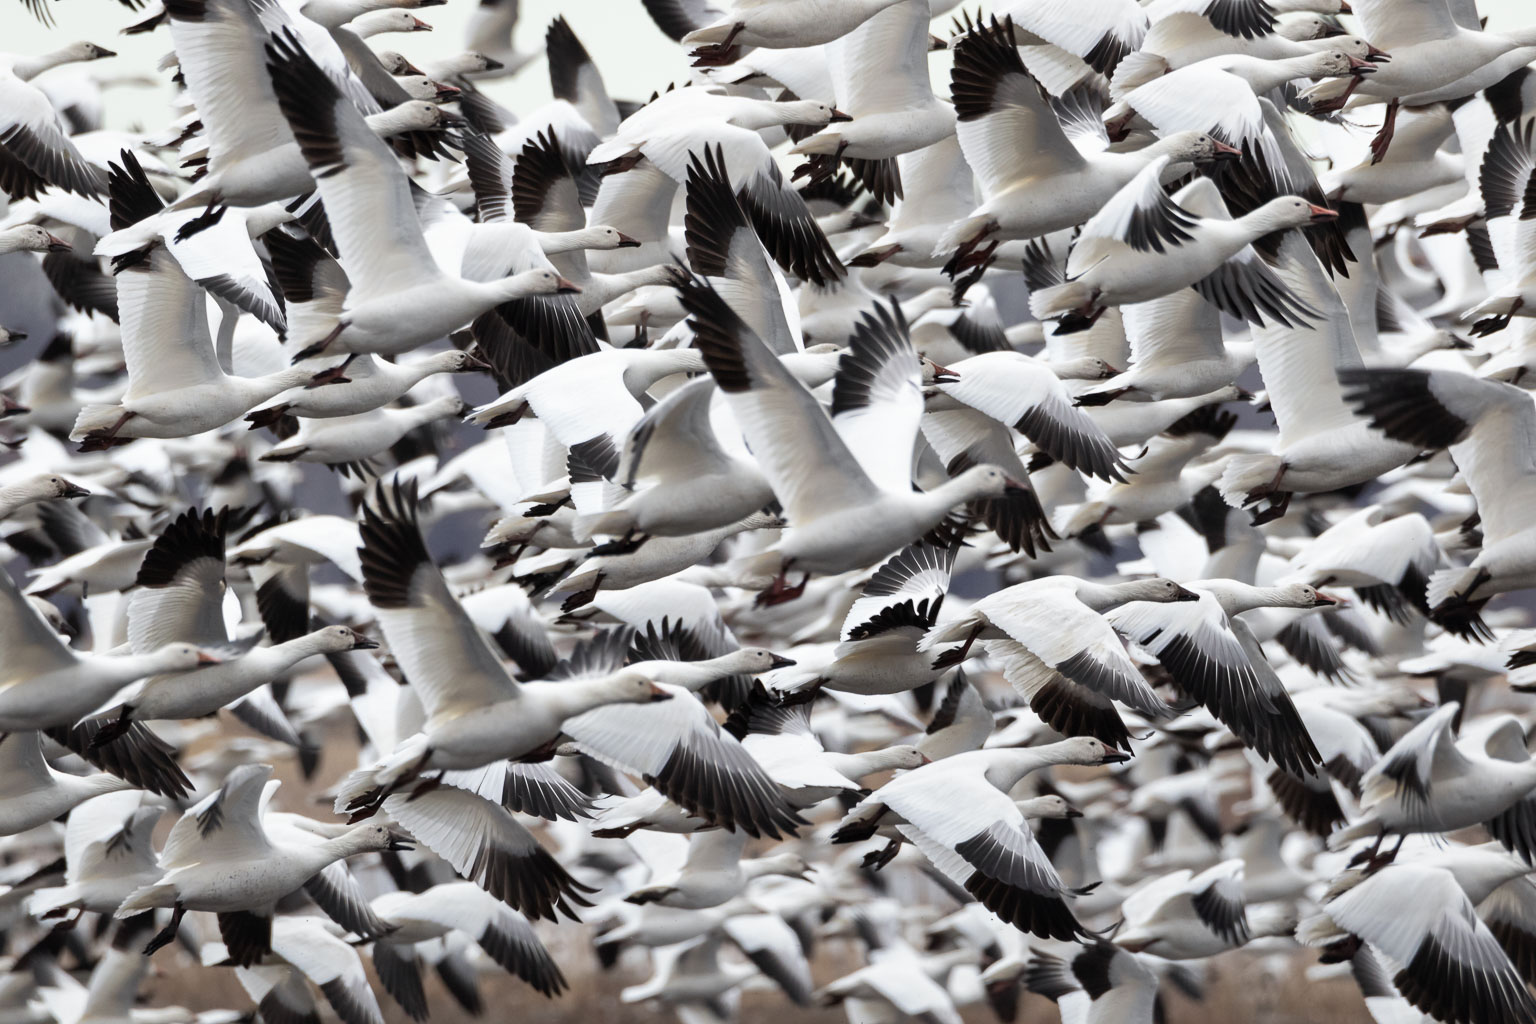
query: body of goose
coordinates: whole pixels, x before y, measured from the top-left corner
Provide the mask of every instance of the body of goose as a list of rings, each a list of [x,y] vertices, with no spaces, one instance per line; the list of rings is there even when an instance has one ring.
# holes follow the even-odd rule
[[[5,772],[6,790],[0,801],[0,834],[10,836],[29,830],[66,814],[75,806],[100,795],[130,788],[130,783],[104,772],[82,778],[59,772],[52,768],[43,757],[39,732],[14,732],[6,735],[0,742],[0,764]]]
[[[1440,832],[1492,820],[1525,798],[1536,783],[1536,763],[1530,760],[1510,761],[1457,743],[1451,731],[1452,720],[1461,707],[1453,701],[1437,709],[1391,747],[1361,780],[1361,818],[1330,836],[1330,843],[1341,845],[1355,839],[1373,837],[1379,839],[1389,833]]]
[[[261,824],[260,810],[265,784],[273,769],[268,765],[248,765],[236,770],[219,790],[190,807],[173,827],[160,854],[161,878],[133,892],[115,912],[120,918],[154,908],[172,908],[172,922],[145,949],[150,954],[172,939],[180,919],[189,909],[220,914],[220,929],[232,960],[249,966],[271,951],[273,905],[331,863],[366,852],[402,847],[387,827],[365,822],[317,843],[274,843]]]
[[[934,527],[956,505],[1023,487],[992,465],[975,466],[930,492],[910,492],[910,448],[920,416],[919,369],[902,321],[885,315],[868,319],[845,358],[847,379],[843,404],[849,422],[865,421],[860,446],[869,462],[855,456],[848,439],[805,388],[711,288],[697,283],[683,292],[706,365],[730,403],[746,439],[784,507],[792,528],[773,550],[753,560],[780,575],[791,566],[807,573],[839,571],[885,555]],[[877,366],[907,380],[889,391],[869,387]],[[817,435],[818,460],[805,460],[790,454],[808,432]],[[877,479],[869,475],[878,459]]]
[[[284,675],[307,658],[345,651],[371,649],[379,645],[345,626],[329,626],[297,638],[269,646],[252,648],[235,659],[188,673],[152,678],[122,704],[112,725],[101,728],[95,742],[109,743],[129,722],[200,717],[213,714],[258,688]]]
[[[474,769],[494,761],[525,756],[557,738],[564,719],[610,702],[642,703],[673,698],[640,672],[625,670],[578,681],[517,684],[462,609],[428,555],[415,520],[415,490],[379,484],[365,507],[362,531],[364,586],[379,615],[385,638],[412,676],[426,712],[423,731],[403,741],[380,765],[359,772],[343,787],[349,803],[365,802],[424,769]]]
[[[1349,390],[1345,398],[1389,437],[1417,448],[1448,446],[1477,501],[1485,538],[1480,552],[1468,567],[1440,569],[1430,577],[1426,599],[1432,616],[1458,632],[1477,631],[1477,612],[1491,595],[1531,585],[1527,581],[1536,579],[1536,559],[1530,551],[1533,536],[1523,520],[1506,515],[1521,502],[1518,496],[1533,478],[1522,469],[1535,410],[1529,394],[1509,385],[1452,372],[1361,370],[1341,375]]]
[[[1287,325],[1308,322],[1313,312],[1288,293],[1249,246],[1260,237],[1337,217],[1336,213],[1295,196],[1281,196],[1236,219],[1196,216],[1164,193],[1158,181],[1168,159],[1160,156],[1145,168],[1084,226],[1067,262],[1067,283],[1031,295],[1031,310],[1042,319],[1075,314],[1091,320],[1104,306],[1149,301],[1192,285],[1221,307],[1234,301],[1211,275],[1232,276],[1227,284],[1249,297],[1240,305],[1243,314],[1261,324],[1269,320]],[[1209,182],[1202,179],[1185,188],[1209,190]],[[1166,259],[1169,251],[1182,254],[1177,262]]]
[[[73,726],[123,687],[139,679],[165,673],[183,672],[219,662],[217,657],[192,643],[169,642],[142,653],[111,655],[84,655],[70,648],[17,589],[9,576],[0,572],[0,629],[5,632],[8,655],[5,685],[0,690],[0,728],[8,732]]]
[[[771,875],[804,876],[809,866],[799,854],[788,853],[750,859],[742,858],[747,838],[744,833],[703,832],[690,840],[688,858],[676,876],[657,880],[625,897],[627,902],[644,905],[655,904],[674,908],[695,910],[718,906],[737,896],[755,879]]]
[[[982,639],[989,654],[1003,661],[1004,675],[1041,718],[1065,735],[1089,734],[1124,749],[1130,738],[1111,700],[1120,701],[1151,717],[1163,717],[1170,711],[1131,664],[1103,613],[1130,601],[1176,602],[1197,600],[1199,596],[1163,578],[1104,585],[1067,577],[1048,577],[1001,590],[975,603],[964,616],[936,626],[918,645],[919,650],[932,651],[941,644],[960,643],[938,655],[937,665],[957,664],[967,657],[974,642]]]
[[[456,395],[446,395],[417,405],[383,408],[357,414],[300,420],[297,432],[263,453],[259,459],[268,462],[308,462],[340,467],[362,465],[385,452],[405,435],[428,424],[467,412],[469,407]]]
[[[1040,936],[1070,941],[1083,931],[1066,902],[1070,895],[1041,851],[1016,804],[1005,795],[1025,775],[1052,764],[1105,764],[1129,759],[1093,737],[1077,737],[1034,749],[965,752],[903,774],[854,808],[833,836],[833,842],[849,842],[869,837],[880,825],[892,823],[950,878],[1017,928]]]

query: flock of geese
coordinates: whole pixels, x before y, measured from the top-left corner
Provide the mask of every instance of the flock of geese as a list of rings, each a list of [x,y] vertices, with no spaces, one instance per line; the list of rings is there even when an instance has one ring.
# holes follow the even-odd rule
[[[1469,0],[1020,0],[972,12],[949,0],[642,0],[689,72],[641,103],[611,96],[571,23],[555,18],[539,51],[516,48],[517,0],[481,0],[462,55],[418,65],[407,56],[428,0],[134,0],[134,33],[156,32],[168,55],[131,80],[96,43],[0,57],[0,254],[8,291],[52,287],[52,326],[0,331],[17,368],[0,382],[0,1020],[29,1024],[426,1021],[433,1013],[527,1013],[538,998],[659,1005],[692,1024],[821,1003],[861,1022],[1041,1019],[1049,999],[1068,1024],[1203,1019],[1208,958],[1243,949],[1246,1009],[1323,1020],[1307,987],[1337,977],[1382,1024],[1536,1022],[1535,630],[1524,629],[1536,571],[1536,283],[1536,28],[1489,30]],[[104,91],[145,76],[175,82],[174,104],[132,132],[102,127]],[[150,965],[190,980],[233,972],[247,1001],[166,1007]],[[544,57],[554,100],[515,114],[492,97]],[[22,0],[45,23],[53,0]]]

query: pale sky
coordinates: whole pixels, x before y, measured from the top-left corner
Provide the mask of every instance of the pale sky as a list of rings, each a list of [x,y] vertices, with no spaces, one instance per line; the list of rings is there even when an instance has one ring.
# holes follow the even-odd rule
[[[156,128],[169,121],[166,102],[172,94],[166,72],[153,72],[158,59],[170,50],[169,31],[163,28],[146,35],[122,36],[120,29],[141,19],[138,14],[107,0],[50,0],[58,26],[47,29],[21,10],[18,0],[0,0],[7,4],[5,50],[36,54],[82,38],[119,52],[119,56],[84,67],[106,74],[154,73],[160,86],[119,88],[108,92],[107,123],[111,128]],[[555,15],[564,14],[602,71],[612,96],[641,101],[670,82],[687,80],[688,63],[682,52],[653,25],[639,0],[523,0],[517,42],[521,49],[541,48],[544,29]],[[416,13],[436,29],[431,33],[379,36],[369,41],[377,47],[397,50],[418,64],[462,52],[465,24],[475,5],[474,0],[451,0],[444,6],[425,8]],[[516,78],[487,83],[484,90],[515,112],[526,113],[550,98],[546,67],[541,59],[527,66]],[[1536,7],[1527,0],[1480,0],[1479,9],[1488,16],[1490,29],[1536,23]],[[935,83],[941,93],[945,83],[936,75]],[[67,68],[49,74],[69,74]],[[947,30],[948,17],[940,19]]]

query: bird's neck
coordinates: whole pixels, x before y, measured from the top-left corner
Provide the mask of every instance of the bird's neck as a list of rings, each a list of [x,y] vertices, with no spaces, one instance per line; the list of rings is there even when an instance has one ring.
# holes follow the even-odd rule
[[[555,232],[536,232],[539,244],[546,255],[552,255],[584,249],[595,241],[593,234],[588,228]]]
[[[39,55],[18,57],[12,65],[12,71],[20,80],[27,81],[48,70],[78,60],[67,48]]]

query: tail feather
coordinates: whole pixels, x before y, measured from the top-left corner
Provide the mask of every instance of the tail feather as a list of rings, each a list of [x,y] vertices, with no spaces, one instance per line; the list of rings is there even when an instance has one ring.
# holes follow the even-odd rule
[[[926,652],[941,644],[962,643],[969,637],[974,627],[981,622],[973,615],[935,626],[917,643],[917,651]]]
[[[1328,837],[1327,845],[1330,850],[1339,850],[1358,840],[1377,837],[1381,830],[1380,824],[1374,821],[1362,821],[1336,830]]]
[[[597,535],[612,536],[623,536],[635,527],[634,514],[630,510],[619,508],[593,514],[578,515],[572,525],[572,534],[577,540],[586,541]]]
[[[1068,281],[1064,283],[1035,291],[1030,294],[1030,310],[1036,319],[1043,320],[1054,318],[1084,308],[1095,299],[1094,289],[1081,281]]]
[[[1451,567],[1436,571],[1429,578],[1426,588],[1426,603],[1432,609],[1465,594],[1478,574],[1477,570],[1471,567]]]
[[[81,407],[70,435],[72,441],[82,441],[92,432],[109,430],[125,412],[121,405],[111,404],[88,404]]]
[[[943,256],[953,252],[974,238],[987,225],[989,217],[974,215],[954,222],[942,233],[933,251],[932,256]]]
[[[1236,454],[1228,457],[1222,473],[1215,483],[1218,491],[1230,507],[1239,508],[1252,503],[1268,488],[1283,468],[1284,464],[1280,457],[1272,454]]]
[[[114,913],[114,918],[123,919],[148,910],[172,906],[176,900],[176,891],[174,886],[166,883],[155,883],[135,889],[123,902]]]

